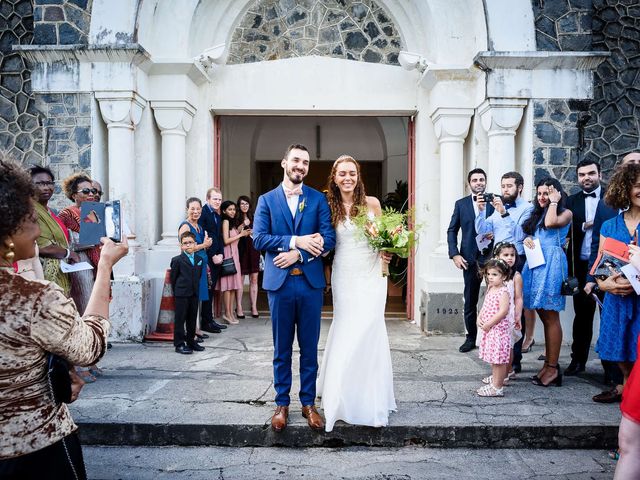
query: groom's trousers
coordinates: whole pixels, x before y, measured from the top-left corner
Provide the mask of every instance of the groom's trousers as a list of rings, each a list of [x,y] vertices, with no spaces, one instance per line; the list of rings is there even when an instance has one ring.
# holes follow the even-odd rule
[[[300,389],[299,398],[303,406],[315,404],[318,363],[317,354],[320,329],[320,321],[323,298],[322,289],[313,288],[307,281],[304,275],[293,276],[289,275],[278,291],[269,291],[268,296],[271,315],[274,350],[273,364],[274,368],[274,387],[276,391],[276,404],[280,406],[288,406],[290,402],[290,392],[292,381],[291,367],[294,335],[296,335],[300,352]]]

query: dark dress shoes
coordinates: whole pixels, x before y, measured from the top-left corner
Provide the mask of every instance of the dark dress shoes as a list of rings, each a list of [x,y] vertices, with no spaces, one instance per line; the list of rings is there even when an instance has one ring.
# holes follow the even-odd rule
[[[315,430],[322,430],[324,427],[324,422],[322,418],[314,405],[302,406],[302,416],[307,419],[309,427]]]
[[[459,351],[462,353],[466,353],[476,348],[474,339],[468,338],[467,338],[464,343],[460,346]]]
[[[210,338],[209,335],[203,333],[201,334],[196,334],[196,338],[197,336],[200,339],[204,339],[202,340]]]
[[[618,392],[616,388],[612,388],[614,389],[608,391],[604,391],[592,397],[593,401],[599,403],[618,403],[622,401],[622,394]]]
[[[189,344],[189,348],[193,350],[194,351],[204,351],[205,349],[206,348],[202,346],[195,342]]]
[[[212,333],[221,333],[222,330],[212,322],[206,324],[201,327],[201,330]]]
[[[567,368],[565,369],[564,374],[566,376],[576,376],[577,374],[585,371],[585,364],[580,362],[572,361],[571,362]]]
[[[277,407],[271,419],[271,425],[273,430],[277,432],[283,431],[287,424],[289,407],[287,406],[277,406]]]
[[[213,321],[212,320],[211,324],[213,327],[218,328],[223,330],[227,328],[227,325],[218,324],[217,322]]]
[[[192,354],[193,352],[193,350],[185,344],[182,344],[174,348],[177,353],[184,354]]]

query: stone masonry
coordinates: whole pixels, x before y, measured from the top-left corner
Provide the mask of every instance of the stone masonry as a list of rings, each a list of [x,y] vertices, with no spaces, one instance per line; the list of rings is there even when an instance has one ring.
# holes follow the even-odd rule
[[[303,1],[283,0],[257,0],[250,8],[233,33],[228,62],[232,64],[247,63],[311,55],[324,56],[384,64],[398,65],[398,55],[402,45],[399,33],[387,12],[371,0],[307,0]]]
[[[639,72],[640,58],[637,54],[640,49],[640,5],[632,0],[531,0],[535,16],[537,45],[539,50],[556,51],[580,51],[587,50],[611,52],[611,57],[600,65],[594,75],[594,97],[591,102],[554,100],[535,100],[534,105],[534,163],[536,180],[548,175],[558,177],[570,192],[575,191],[575,166],[580,159],[588,158],[600,161],[605,178],[624,154],[640,147],[640,78]]]
[[[88,38],[90,23],[91,0],[34,0],[35,39],[37,44],[46,45],[67,45],[88,44]]]
[[[38,111],[31,91],[30,72],[25,60],[19,54],[12,51],[12,46],[32,44],[33,35],[33,10],[30,0],[2,0],[0,4],[0,150],[18,162],[42,164],[45,155],[41,117]]]

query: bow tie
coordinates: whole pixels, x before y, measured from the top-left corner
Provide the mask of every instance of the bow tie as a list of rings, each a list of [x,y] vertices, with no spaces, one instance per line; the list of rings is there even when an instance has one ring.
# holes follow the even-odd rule
[[[283,186],[285,194],[287,198],[291,198],[292,196],[301,195],[302,195],[302,191],[301,187],[297,187],[293,189],[289,189]]]
[[[514,208],[515,206],[515,204],[511,203],[508,203],[504,204],[505,209],[507,209],[507,210],[511,208]]]
[[[595,192],[587,193],[583,191],[582,193],[584,197],[591,197],[596,198],[596,194]]]

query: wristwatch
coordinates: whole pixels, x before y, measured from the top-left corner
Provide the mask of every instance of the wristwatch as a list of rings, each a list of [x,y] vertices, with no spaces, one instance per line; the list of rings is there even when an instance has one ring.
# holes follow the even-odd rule
[[[505,213],[501,214],[501,217],[504,218],[510,215],[511,214],[507,211],[509,210],[506,210]]]

